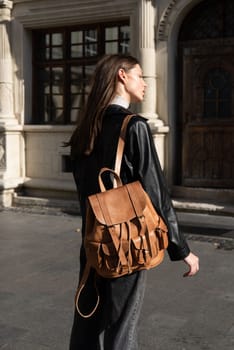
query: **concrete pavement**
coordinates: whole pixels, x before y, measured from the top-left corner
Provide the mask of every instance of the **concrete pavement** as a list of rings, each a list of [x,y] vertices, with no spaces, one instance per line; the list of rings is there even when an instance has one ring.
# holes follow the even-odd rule
[[[77,231],[81,224],[80,217],[62,214],[56,215],[40,214],[27,211],[2,210],[0,214],[0,350],[67,350],[73,315],[73,298],[77,282],[80,235]],[[234,223],[224,220],[224,225],[217,227],[221,230],[207,236],[202,234],[191,232],[196,223],[200,230],[209,220],[215,228],[220,222],[220,218],[210,217],[203,222],[201,218],[192,216],[189,226],[184,216],[180,213],[179,218],[186,229],[189,244],[192,250],[200,256],[201,271],[195,278],[182,278],[186,267],[183,262],[170,262],[167,256],[162,265],[148,272],[147,290],[139,330],[140,350],[234,350],[234,344],[234,242],[232,234]]]

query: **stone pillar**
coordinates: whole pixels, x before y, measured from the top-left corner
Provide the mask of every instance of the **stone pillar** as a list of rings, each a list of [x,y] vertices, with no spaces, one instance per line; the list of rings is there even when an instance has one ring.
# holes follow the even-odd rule
[[[156,57],[154,37],[155,15],[155,10],[153,6],[151,1],[147,0],[138,0],[138,19],[139,41],[138,55],[142,66],[145,81],[147,84],[147,90],[144,101],[141,107],[141,113],[150,119],[157,119],[156,108]]]
[[[6,0],[0,0],[0,125],[12,124],[16,124],[16,119],[14,118],[13,107],[13,85],[12,81],[13,77],[12,66],[11,43],[11,17],[12,1]]]
[[[14,115],[13,86],[13,76],[11,34],[11,12],[13,4],[13,1],[7,0],[0,0],[0,206],[11,206],[14,191],[22,181],[21,177],[23,166],[21,161],[22,157],[23,142],[22,135],[22,129]]]
[[[165,139],[165,135],[168,131],[168,127],[164,125],[163,121],[159,117],[157,113],[157,88],[156,65],[156,42],[155,38],[156,16],[156,8],[151,0],[138,0],[138,6],[134,20],[134,26],[136,31],[138,31],[138,50],[137,54],[142,66],[145,81],[147,85],[147,89],[144,101],[141,105],[140,114],[148,118],[162,167],[164,167],[165,149],[164,141]]]

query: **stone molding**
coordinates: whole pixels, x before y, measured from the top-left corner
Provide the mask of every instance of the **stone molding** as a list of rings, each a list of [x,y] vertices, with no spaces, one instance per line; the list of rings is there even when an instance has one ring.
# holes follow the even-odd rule
[[[158,34],[157,36],[159,41],[166,41],[168,37],[168,33],[169,21],[170,16],[174,9],[174,8],[176,5],[180,0],[171,0],[168,5],[164,11],[159,22],[158,30]]]
[[[23,130],[26,132],[31,132],[31,133],[35,132],[39,133],[38,132],[42,133],[44,132],[49,133],[47,132],[56,133],[62,132],[61,133],[71,132],[75,129],[76,125],[34,125],[30,124],[32,125],[25,125],[23,126]]]
[[[25,27],[37,28],[44,27],[48,27],[48,22],[50,26],[56,25],[59,23],[61,26],[68,23],[77,23],[78,19],[80,24],[89,22],[93,22],[95,17],[95,21],[100,21],[104,19],[115,19],[120,17],[125,18],[130,16],[134,13],[138,0],[131,0],[127,1],[123,0],[112,0],[114,1],[106,0],[101,1],[79,0],[81,1],[73,0],[67,0],[65,3],[64,0],[48,0],[46,1],[14,1],[14,6],[13,10],[14,18],[20,22]]]
[[[4,8],[11,9],[12,9],[13,5],[13,1],[11,0],[0,0],[0,9]]]
[[[191,8],[203,0],[171,0],[163,12],[160,18],[158,26],[157,35],[157,40],[160,41],[167,41],[169,34],[171,25],[173,24],[174,20],[172,19],[176,17],[176,14],[181,15],[181,10],[187,7]]]

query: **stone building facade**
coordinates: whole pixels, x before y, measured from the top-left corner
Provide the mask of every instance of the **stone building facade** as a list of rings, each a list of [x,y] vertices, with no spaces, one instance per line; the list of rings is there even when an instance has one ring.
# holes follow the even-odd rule
[[[234,3],[230,0],[221,1],[215,0],[75,0],[0,0],[0,197],[2,206],[10,206],[18,192],[29,196],[62,198],[66,199],[76,198],[75,189],[69,165],[69,149],[62,147],[63,142],[68,140],[86,93],[88,77],[100,54],[112,52],[129,52],[140,59],[148,89],[144,102],[134,110],[148,118],[161,163],[173,195],[185,198],[192,198],[202,201],[218,199],[229,202],[233,201],[234,168]]]

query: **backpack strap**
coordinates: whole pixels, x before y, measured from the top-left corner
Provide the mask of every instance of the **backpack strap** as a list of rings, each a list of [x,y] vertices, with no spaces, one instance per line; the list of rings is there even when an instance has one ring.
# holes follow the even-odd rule
[[[95,275],[95,279],[94,284],[97,294],[97,300],[95,305],[91,312],[89,313],[84,314],[80,309],[79,304],[79,300],[81,293],[85,286],[89,276],[91,267],[89,263],[87,262],[83,273],[82,278],[77,289],[75,297],[75,303],[77,311],[83,318],[88,318],[92,316],[95,312],[98,306],[100,301],[100,297],[96,283],[96,272]]]
[[[135,117],[135,114],[130,114],[132,115],[127,115],[124,119],[122,125],[118,142],[117,150],[116,155],[114,170],[118,175],[119,176],[120,176],[120,172],[122,159],[125,143],[125,140],[127,128],[129,122],[134,115]]]

